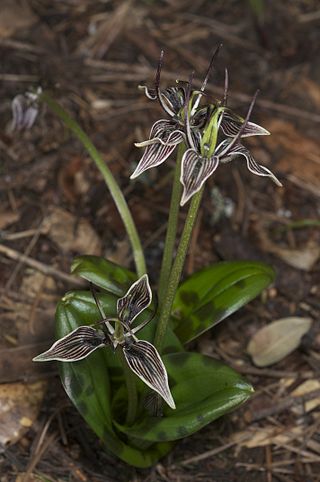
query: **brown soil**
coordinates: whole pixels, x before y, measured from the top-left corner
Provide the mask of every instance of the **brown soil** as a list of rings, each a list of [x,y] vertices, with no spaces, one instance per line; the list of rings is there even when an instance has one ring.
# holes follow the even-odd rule
[[[0,264],[1,268],[0,399],[0,426],[12,423],[2,410],[4,384],[29,386],[45,393],[40,409],[31,414],[32,427],[7,436],[7,444],[0,454],[0,481],[122,481],[303,482],[320,481],[319,388],[320,348],[319,311],[319,263],[316,249],[319,245],[320,177],[318,137],[320,114],[319,62],[319,4],[316,0],[264,1],[265,11],[255,16],[249,2],[197,0],[163,1],[70,0],[62,2],[45,0],[2,0],[0,8],[0,91],[1,95],[0,164]],[[253,118],[273,133],[269,138],[257,138],[250,142],[255,158],[275,172],[285,186],[277,189],[269,180],[250,175],[241,160],[221,167],[208,183],[185,274],[219,260],[256,259],[268,262],[277,269],[277,280],[264,294],[197,342],[197,348],[238,368],[257,389],[253,398],[241,408],[177,444],[173,452],[151,470],[136,470],[107,455],[69,402],[53,367],[35,368],[29,360],[53,339],[54,307],[61,294],[77,285],[67,276],[73,255],[90,251],[132,267],[132,259],[121,221],[100,175],[80,145],[51,113],[43,111],[31,131],[11,132],[11,98],[35,85],[50,89],[55,96],[81,124],[96,145],[123,188],[144,241],[152,282],[156,284],[170,195],[169,163],[149,172],[142,181],[129,182],[129,176],[141,155],[133,142],[147,138],[151,124],[163,115],[157,105],[146,99],[136,86],[143,81],[152,83],[160,49],[166,49],[162,85],[171,84],[176,78],[187,79],[193,69],[197,80],[202,79],[214,46],[224,43],[207,91],[214,98],[222,97],[224,70],[228,66],[230,80],[229,105],[243,116],[256,88],[261,90]],[[288,316],[312,317],[314,325],[297,350],[270,368],[257,369],[245,352],[249,338],[269,321]],[[307,380],[314,380],[311,410],[304,393],[294,402],[290,393]],[[247,449],[239,438],[239,433],[251,433],[252,447]],[[257,443],[257,432],[269,434],[268,442],[262,447]],[[47,379],[48,387],[28,384]],[[292,266],[292,259],[300,261],[300,270]],[[81,237],[74,235],[81,223]],[[278,440],[281,432],[287,439]]]

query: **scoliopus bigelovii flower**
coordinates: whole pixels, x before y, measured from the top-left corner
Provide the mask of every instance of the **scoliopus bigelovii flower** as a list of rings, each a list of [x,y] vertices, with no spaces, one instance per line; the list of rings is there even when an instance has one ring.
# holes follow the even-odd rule
[[[201,99],[206,97],[204,93],[213,65],[214,60],[219,50],[219,45],[213,54],[204,80],[200,90],[191,90],[191,82],[177,82],[177,86],[160,90],[160,75],[162,66],[163,52],[161,54],[157,70],[154,89],[143,87],[148,98],[152,100],[158,100],[164,110],[170,118],[169,120],[163,119],[158,120],[152,127],[149,140],[134,145],[145,148],[144,153],[130,179],[135,178],[145,171],[161,164],[170,156],[179,143],[185,142],[188,148],[183,156],[180,181],[183,185],[183,193],[180,205],[184,205],[195,193],[199,191],[207,179],[217,168],[219,164],[228,162],[240,155],[245,157],[249,171],[257,175],[270,177],[277,185],[281,186],[280,182],[270,170],[256,162],[249,151],[241,142],[242,138],[259,135],[269,135],[269,131],[258,125],[236,114],[226,106],[228,85],[228,74],[226,69],[225,84],[225,92],[223,101],[204,106],[200,106]],[[251,113],[254,101],[249,109]]]
[[[41,362],[55,360],[66,362],[74,362],[85,358],[98,348],[112,345],[114,349],[121,349],[129,367],[142,381],[161,396],[171,408],[175,409],[175,404],[170,391],[166,369],[157,350],[151,343],[137,338],[135,334],[143,328],[150,320],[149,318],[133,328],[132,323],[150,304],[152,300],[152,293],[146,273],[132,285],[124,296],[117,301],[117,318],[107,318],[94,293],[96,302],[103,319],[97,323],[101,328],[97,329],[92,326],[80,326],[54,343],[50,349],[32,359]]]
[[[185,121],[187,142],[190,148],[185,151],[182,160],[180,180],[183,186],[183,192],[180,204],[183,205],[196,193],[200,190],[205,182],[214,172],[220,163],[226,163],[241,155],[245,157],[249,171],[256,175],[269,177],[279,186],[283,186],[272,172],[267,168],[258,164],[253,158],[249,150],[241,144],[241,138],[256,135],[267,135],[270,133],[258,125],[248,121],[256,99],[257,93],[255,95],[250,105],[246,119],[242,119],[224,106],[209,105],[210,112],[206,126],[201,130],[192,128],[189,121],[188,97],[191,94],[187,93],[186,98]],[[221,133],[227,137],[221,140]],[[189,88],[189,93],[191,89],[191,82]]]
[[[155,79],[155,86],[152,90],[146,86],[139,86],[144,90],[147,97],[151,100],[158,100],[163,110],[171,119],[161,119],[155,122],[150,131],[149,140],[134,145],[137,147],[144,147],[145,149],[142,157],[130,178],[133,179],[137,177],[145,171],[151,168],[159,165],[166,161],[175,149],[178,144],[185,140],[184,114],[184,110],[186,99],[186,92],[188,88],[188,83],[183,81],[176,81],[177,85],[160,90],[160,78],[164,52],[161,52]],[[198,109],[198,105],[206,87],[213,64],[214,59],[218,53],[220,46],[218,46],[214,52],[211,61],[201,88],[199,91],[194,91],[192,97],[193,106],[190,112],[190,125],[195,128],[200,128],[204,123],[206,116],[206,109]]]
[[[144,90],[147,97],[151,100],[158,100],[163,110],[171,119],[160,119],[152,126],[148,140],[134,145],[145,148],[143,155],[131,177],[132,180],[151,167],[155,167],[161,164],[168,158],[175,148],[184,138],[183,124],[181,122],[180,113],[183,109],[185,100],[185,86],[183,82],[176,86],[167,88],[162,91],[160,89],[160,79],[163,57],[163,50],[161,53],[155,79],[155,89],[150,89],[146,86],[141,86]]]

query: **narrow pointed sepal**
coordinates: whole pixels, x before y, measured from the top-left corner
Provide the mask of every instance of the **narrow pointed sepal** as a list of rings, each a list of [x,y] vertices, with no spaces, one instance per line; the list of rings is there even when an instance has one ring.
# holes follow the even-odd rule
[[[157,94],[155,89],[154,88],[150,88],[145,85],[139,85],[138,88],[144,91],[145,94],[148,99],[153,100],[157,100]]]
[[[57,361],[72,362],[85,358],[98,348],[107,345],[109,342],[105,339],[105,335],[101,332],[99,332],[93,328],[88,326],[80,326],[62,338],[58,340],[52,345],[50,349],[32,359],[34,361],[41,362],[57,360]]]
[[[282,187],[282,184],[272,172],[267,168],[257,163],[252,156],[250,152],[247,148],[240,144],[235,144],[228,153],[227,156],[232,156],[241,155],[245,157],[247,162],[247,167],[250,172],[256,175],[266,177],[270,177],[271,179],[277,186]]]
[[[259,125],[252,122],[248,122],[241,137],[257,136],[262,135],[270,135],[270,132],[266,129]]]
[[[168,159],[175,149],[177,143],[170,145],[164,145],[161,143],[152,144],[147,146],[142,157],[133,173],[130,177],[130,179],[134,179],[150,168],[156,167],[160,165]],[[182,134],[181,137],[182,140]]]
[[[139,314],[149,306],[152,300],[152,292],[149,283],[148,275],[146,274],[139,279],[134,283],[131,286],[123,298],[118,299],[117,304],[117,311],[120,321],[129,326]]]
[[[241,117],[235,114],[229,110],[225,110],[220,126],[222,131],[226,136],[231,137],[235,137],[238,133],[244,121]],[[264,128],[252,122],[247,122],[246,126],[241,136],[242,137],[247,137],[261,135],[270,135],[270,132]]]
[[[183,192],[180,204],[182,206],[196,193],[200,190],[205,182],[213,173],[217,168],[219,164],[219,159],[216,155],[209,158],[203,158],[195,149],[188,149],[184,154],[182,160],[181,173],[180,180],[183,186]]]
[[[174,121],[163,119],[159,119],[152,127],[148,141],[136,144],[139,147],[145,147],[144,153],[137,166],[130,179],[134,179],[147,170],[163,163],[169,157],[176,147],[184,138],[184,134],[181,130],[177,129],[177,125]]]
[[[129,367],[142,381],[161,396],[172,409],[175,409],[175,403],[170,391],[166,369],[156,348],[150,343],[146,341],[131,341],[123,346],[123,352]]]

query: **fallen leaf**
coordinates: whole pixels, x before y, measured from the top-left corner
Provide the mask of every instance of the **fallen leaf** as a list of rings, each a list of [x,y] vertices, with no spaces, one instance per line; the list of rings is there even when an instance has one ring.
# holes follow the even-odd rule
[[[277,256],[290,266],[305,271],[310,271],[316,264],[320,256],[320,245],[311,240],[303,247],[295,249],[280,246],[271,240],[268,234],[268,224],[265,220],[257,219],[255,231],[260,241],[262,249]]]
[[[33,381],[50,376],[57,373],[57,367],[55,364],[43,363],[36,363],[32,362],[32,358],[44,351],[51,345],[54,339],[53,328],[51,326],[48,330],[46,341],[38,342],[35,339],[34,343],[26,345],[19,345],[18,347],[10,348],[2,348],[0,351],[0,386],[1,388],[3,383],[9,384],[24,380]]]
[[[232,440],[238,444],[244,446],[248,448],[252,448],[264,446],[272,444],[280,445],[287,444],[291,442],[295,439],[300,438],[304,432],[305,428],[302,426],[298,426],[289,428],[281,426],[279,427],[270,426],[262,427],[256,427],[254,426],[244,431],[238,432],[232,436]]]
[[[18,212],[6,211],[4,212],[0,212],[0,229],[3,229],[12,224],[16,222],[20,217],[19,213]]]
[[[38,296],[42,293],[48,292],[55,293],[57,288],[56,282],[53,278],[38,271],[32,270],[27,270],[23,278],[20,289],[24,294],[31,298]]]
[[[76,219],[71,213],[58,207],[54,207],[50,211],[43,223],[43,227],[50,239],[55,242],[64,253],[71,252],[75,252],[83,254],[88,254],[101,255],[101,241],[97,234],[89,223],[85,218]]]
[[[315,81],[308,77],[306,77],[302,74],[297,77],[294,82],[290,83],[290,85],[286,84],[286,93],[290,95],[290,97],[293,96],[299,97],[304,96],[305,102],[307,102],[308,98],[315,104],[311,110],[316,110],[316,107],[320,107],[320,88],[319,83]]]
[[[36,482],[51,481],[52,479],[48,477],[47,479],[44,474],[38,475],[32,474],[28,474],[28,478],[26,479],[27,474],[26,472],[22,472],[17,475],[15,479],[15,482],[25,482],[26,480],[29,482]]]
[[[291,393],[291,397],[300,397],[312,392],[320,389],[320,381],[316,379],[310,379],[302,383],[295,389]],[[306,401],[300,406],[293,406],[291,409],[294,413],[303,415],[303,413],[308,412],[316,408],[320,405],[320,397],[316,397]]]
[[[309,318],[295,317],[289,317],[277,320],[264,327],[254,334],[247,347],[247,351],[252,358],[255,365],[261,367],[269,366],[281,360],[299,346],[302,336],[308,332],[313,321]]]
[[[274,166],[277,171],[281,171],[287,174],[288,179],[294,183],[305,188],[319,196],[320,194],[320,175],[319,146],[314,140],[307,137],[304,130],[299,130],[290,122],[278,119],[274,119],[265,126],[271,133],[272,135],[265,139],[266,144],[277,160]]]
[[[39,411],[41,402],[44,396],[47,383],[44,381],[37,382],[28,384],[24,383],[12,383],[0,385],[0,450],[3,450],[7,444],[15,442],[20,439],[36,419]]]
[[[305,271],[310,271],[314,267],[318,260],[320,256],[320,246],[310,241],[306,247],[299,249],[293,249],[285,248],[278,246],[270,241],[268,245],[264,244],[264,249],[276,255],[285,262],[289,265],[297,269]]]
[[[11,36],[20,30],[26,29],[31,26],[37,21],[37,17],[36,17],[28,6],[26,2],[19,2],[11,0],[2,0],[1,3],[0,28],[0,38],[7,38]]]
[[[79,201],[80,197],[84,195],[89,190],[90,186],[88,179],[86,175],[87,169],[86,160],[78,156],[74,156],[68,162],[64,163],[58,173],[58,183],[59,187],[68,201],[73,204],[75,204]]]

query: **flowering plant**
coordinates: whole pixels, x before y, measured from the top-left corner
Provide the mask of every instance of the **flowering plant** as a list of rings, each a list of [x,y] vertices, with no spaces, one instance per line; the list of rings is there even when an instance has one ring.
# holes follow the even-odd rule
[[[58,305],[56,315],[57,341],[45,352],[35,357],[35,361],[59,360],[62,382],[69,397],[90,426],[109,450],[124,461],[137,467],[148,467],[169,452],[175,441],[192,433],[249,399],[253,387],[235,371],[220,361],[187,349],[187,344],[237,310],[260,293],[275,278],[272,268],[263,263],[247,261],[221,262],[195,273],[180,284],[184,262],[206,181],[220,165],[240,156],[245,158],[249,171],[257,175],[270,177],[277,185],[282,185],[271,171],[257,163],[242,142],[248,136],[270,134],[265,129],[249,120],[256,97],[252,101],[245,119],[227,108],[228,75],[226,70],[224,100],[206,104],[208,97],[205,91],[218,49],[214,53],[201,88],[193,89],[193,78],[162,90],[159,84],[164,53],[160,57],[153,88],[142,86],[148,98],[159,102],[168,118],[158,120],[152,127],[148,141],[136,144],[145,150],[131,178],[135,179],[144,172],[165,162],[178,147],[166,238],[156,297],[150,286],[139,235],[124,197],[114,177],[89,139],[79,126],[47,93],[40,90],[26,97],[19,96],[13,101],[14,128],[31,128],[41,101],[46,103],[83,144],[101,172],[117,206],[133,249],[136,273],[100,257],[80,256],[73,261],[71,272],[90,282],[91,290],[67,292]],[[187,203],[189,208],[176,251],[179,209]]]

